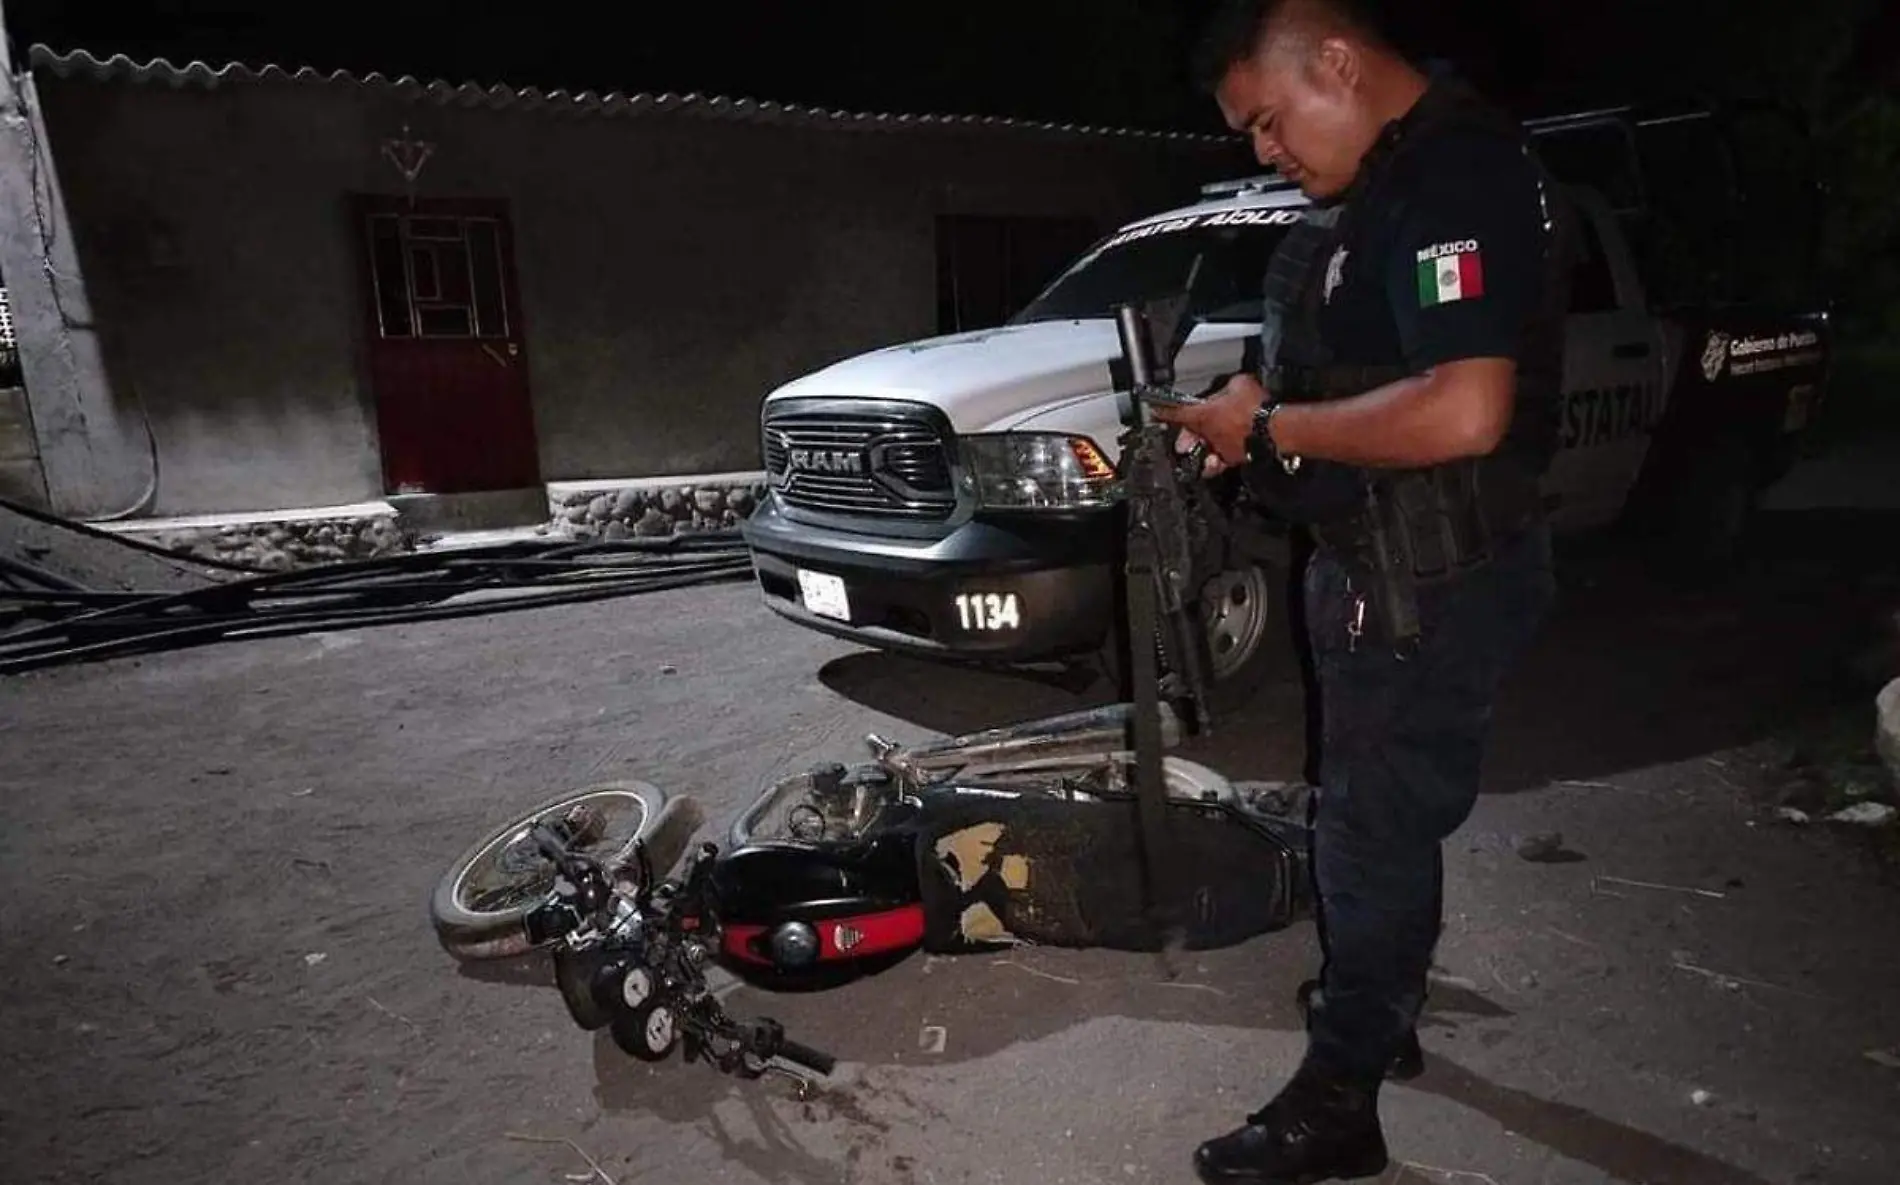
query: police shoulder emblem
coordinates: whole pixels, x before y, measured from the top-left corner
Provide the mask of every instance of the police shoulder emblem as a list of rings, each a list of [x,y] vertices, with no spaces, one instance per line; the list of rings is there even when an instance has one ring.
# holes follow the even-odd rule
[[[1482,297],[1484,293],[1482,254],[1479,242],[1473,238],[1438,244],[1417,252],[1417,283],[1421,309],[1448,303]]]
[[[1718,331],[1710,334],[1701,357],[1701,368],[1706,380],[1712,382],[1718,379],[1727,365],[1730,353],[1730,340],[1728,334]]]

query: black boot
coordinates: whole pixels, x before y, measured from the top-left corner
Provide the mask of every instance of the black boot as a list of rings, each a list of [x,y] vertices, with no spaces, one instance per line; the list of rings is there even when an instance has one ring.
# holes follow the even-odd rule
[[[1396,1081],[1410,1081],[1424,1072],[1423,1052],[1415,1029],[1408,1029],[1387,1070],[1387,1078]]]
[[[1408,1028],[1386,1072],[1387,1079],[1397,1081],[1409,1081],[1421,1075],[1424,1069],[1422,1047],[1418,1038],[1416,1028]],[[1310,1024],[1311,1009],[1318,998],[1319,984],[1317,980],[1306,980],[1300,986],[1296,995],[1303,1022]]]
[[[1377,1088],[1336,1079],[1303,1066],[1280,1094],[1262,1110],[1247,1117],[1247,1125],[1201,1145],[1193,1157],[1199,1179],[1209,1185],[1314,1185],[1322,1181],[1363,1179],[1380,1175],[1388,1167],[1388,1154],[1377,1110]]]

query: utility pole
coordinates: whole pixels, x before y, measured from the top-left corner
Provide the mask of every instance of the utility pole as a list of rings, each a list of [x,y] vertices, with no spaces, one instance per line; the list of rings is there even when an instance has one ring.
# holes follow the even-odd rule
[[[136,419],[123,415],[114,401],[38,96],[29,68],[16,69],[3,5],[0,0],[0,278],[7,286],[26,394],[26,406],[49,509],[72,518],[102,517],[140,511],[151,493],[144,449],[134,447]]]

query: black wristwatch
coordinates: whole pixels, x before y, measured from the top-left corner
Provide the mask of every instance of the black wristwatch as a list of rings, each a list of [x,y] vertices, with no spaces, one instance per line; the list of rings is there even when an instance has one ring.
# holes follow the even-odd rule
[[[1248,442],[1248,457],[1253,461],[1268,459],[1276,461],[1287,474],[1296,473],[1300,466],[1300,457],[1281,455],[1271,436],[1271,420],[1284,404],[1277,402],[1266,402],[1253,413]]]

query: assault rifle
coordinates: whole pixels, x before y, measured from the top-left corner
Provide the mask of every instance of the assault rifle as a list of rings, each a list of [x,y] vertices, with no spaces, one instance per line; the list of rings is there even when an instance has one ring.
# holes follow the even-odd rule
[[[1181,294],[1139,304],[1121,304],[1114,309],[1122,356],[1114,374],[1121,424],[1119,467],[1127,516],[1125,541],[1127,681],[1122,691],[1134,701],[1133,741],[1144,893],[1150,920],[1164,937],[1181,929],[1179,918],[1163,916],[1158,902],[1179,900],[1163,882],[1176,869],[1170,850],[1162,753],[1161,699],[1169,700],[1191,734],[1210,730],[1203,661],[1203,634],[1194,609],[1193,569],[1195,524],[1186,485],[1199,481],[1207,450],[1204,442],[1184,456],[1175,451],[1176,429],[1144,416],[1143,404],[1188,402],[1194,398],[1175,391],[1175,361],[1194,325],[1187,314],[1202,262],[1197,255]]]

